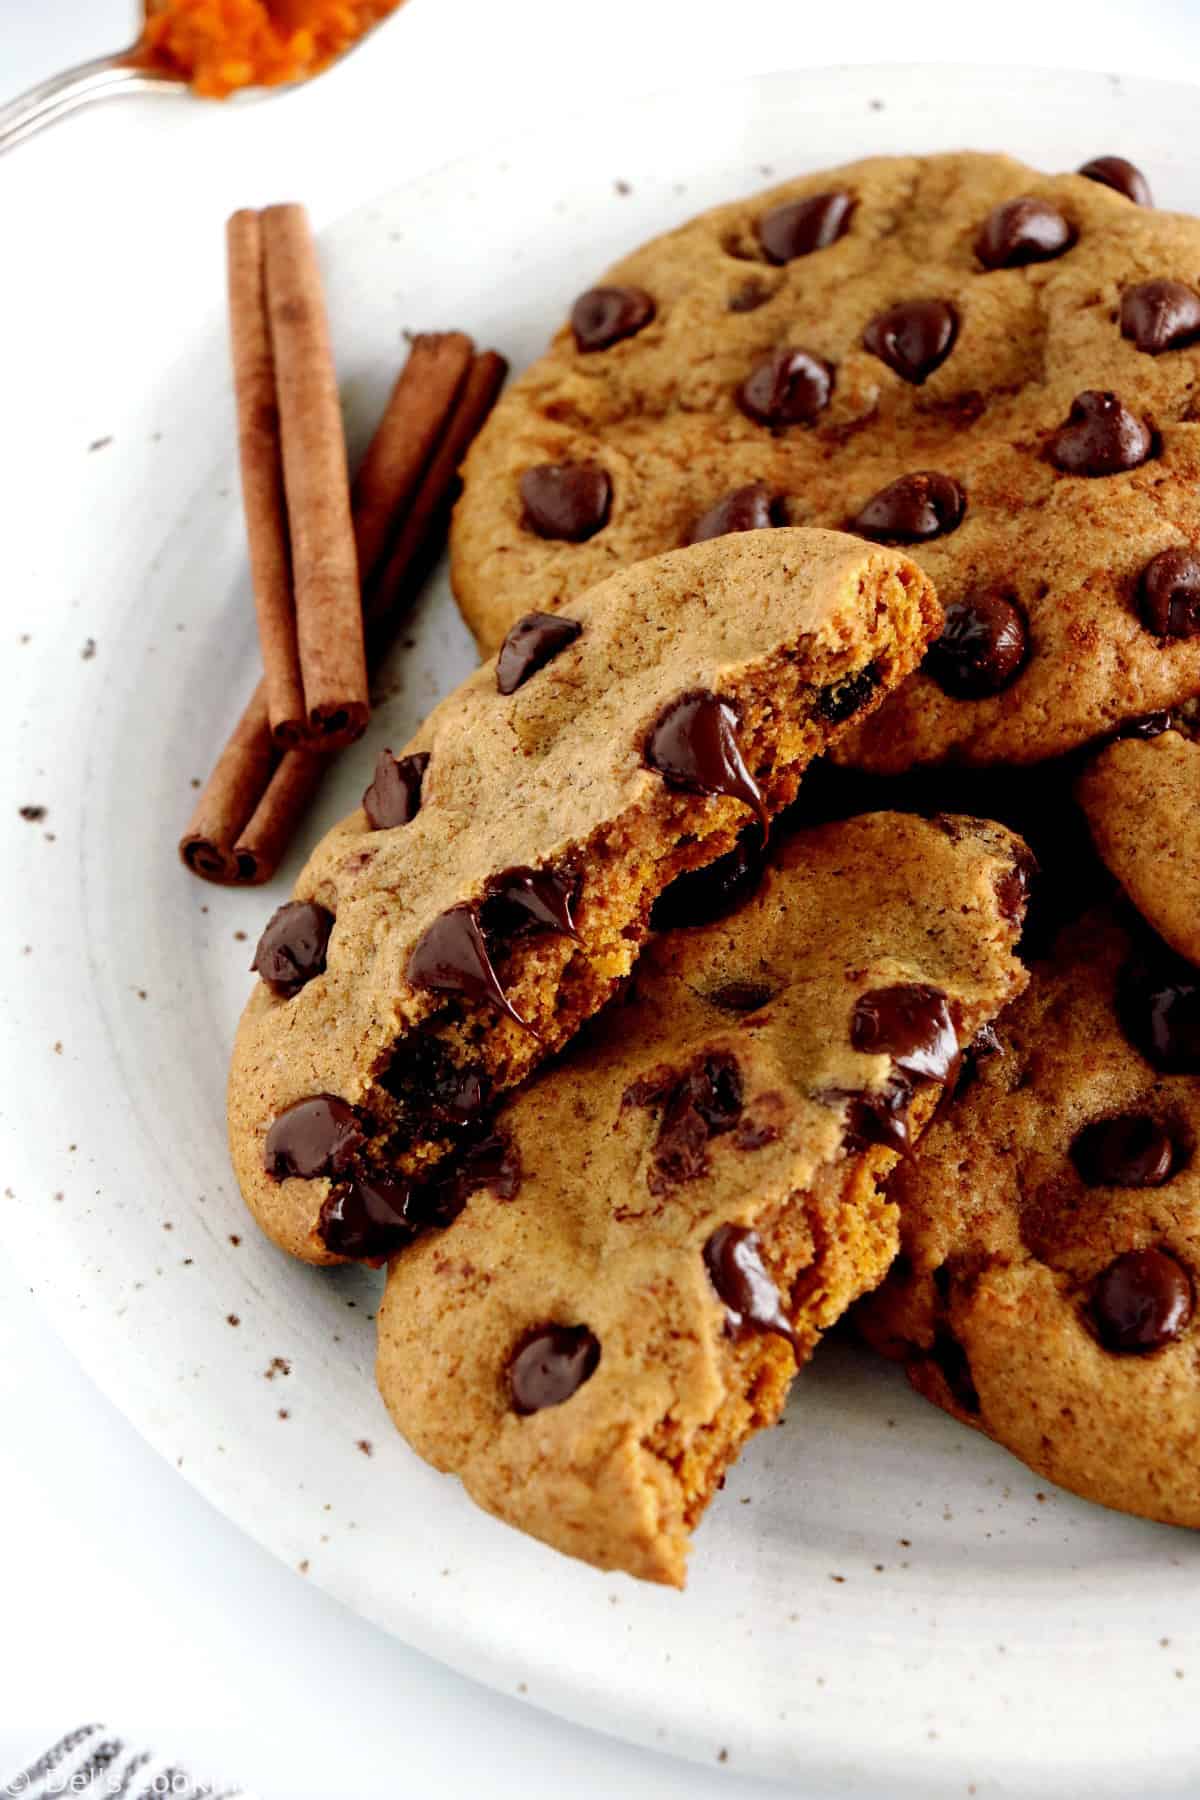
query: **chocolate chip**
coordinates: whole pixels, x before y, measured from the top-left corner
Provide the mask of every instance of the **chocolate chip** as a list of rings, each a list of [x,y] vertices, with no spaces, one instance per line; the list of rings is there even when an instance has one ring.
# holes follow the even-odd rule
[[[1153,355],[1188,345],[1200,337],[1200,293],[1178,281],[1159,279],[1141,283],[1127,289],[1122,296],[1120,311],[1121,334],[1134,342],[1138,350]]]
[[[594,462],[539,465],[526,470],[520,477],[519,488],[525,526],[542,537],[577,542],[587,541],[608,523],[613,487],[607,471]]]
[[[583,630],[578,621],[553,614],[533,612],[520,617],[510,628],[497,654],[496,677],[498,691],[503,695],[510,695],[578,638]]]
[[[1069,249],[1075,240],[1075,233],[1065,216],[1049,202],[1032,197],[1022,197],[998,205],[988,214],[975,244],[975,252],[980,262],[989,270],[1017,267],[1053,259]]]
[[[263,1161],[267,1174],[275,1178],[335,1176],[347,1172],[366,1137],[354,1108],[337,1095],[321,1094],[297,1102],[276,1117],[266,1136]]]
[[[485,936],[493,947],[537,931],[550,931],[580,942],[573,918],[573,908],[578,895],[579,882],[576,876],[550,870],[538,870],[523,866],[513,866],[488,879],[479,917]]]
[[[981,1406],[965,1349],[945,1326],[940,1326],[935,1333],[930,1357],[941,1373],[952,1398],[962,1411],[975,1415],[979,1414]]]
[[[1157,1350],[1177,1339],[1190,1322],[1194,1303],[1193,1285],[1187,1272],[1172,1255],[1156,1247],[1126,1253],[1116,1258],[1095,1282],[1091,1297],[1091,1316],[1104,1347],[1118,1353],[1142,1353]]]
[[[413,1183],[404,1180],[394,1181],[360,1176],[349,1183],[333,1188],[320,1211],[318,1233],[326,1247],[334,1254],[351,1259],[372,1259],[390,1255],[413,1240],[418,1227],[410,1213],[414,1191]]]
[[[732,533],[775,527],[787,524],[780,499],[766,483],[754,482],[728,492],[697,520],[688,537],[688,542],[694,544]]]
[[[760,838],[756,831],[742,834],[733,850],[702,867],[686,871],[675,878],[653,903],[650,921],[653,930],[665,930],[703,925],[725,916],[749,899],[758,887],[764,867]]]
[[[768,817],[762,793],[744,761],[737,740],[738,716],[733,706],[709,690],[697,690],[668,703],[651,730],[645,744],[645,762],[664,776],[668,785],[691,792],[732,797],[751,807],[761,822],[764,842],[768,832]]]
[[[966,496],[960,484],[951,477],[935,471],[919,471],[899,478],[875,493],[849,522],[849,530],[873,540],[886,543],[909,544],[927,541],[954,531],[962,521],[966,507]]]
[[[745,1014],[759,1010],[773,998],[777,989],[762,980],[728,981],[705,996],[708,1001],[722,1010],[740,1014]]]
[[[1160,1186],[1172,1176],[1176,1159],[1175,1146],[1171,1135],[1159,1121],[1146,1114],[1132,1113],[1094,1121],[1079,1132],[1071,1146],[1071,1158],[1082,1179],[1090,1186],[1140,1188]]]
[[[777,1127],[767,1122],[760,1122],[746,1116],[739,1123],[735,1130],[732,1141],[736,1150],[745,1153],[752,1153],[778,1140],[779,1134]]]
[[[756,277],[750,277],[732,292],[727,302],[727,309],[734,313],[744,313],[756,310],[772,298],[772,292],[762,280]]]
[[[882,1089],[873,1091],[833,1089],[817,1096],[827,1104],[844,1107],[843,1137],[845,1148],[852,1153],[860,1152],[870,1146],[880,1146],[904,1156],[909,1153],[911,1138],[906,1115],[912,1098],[914,1084],[908,1077],[894,1070]]]
[[[277,995],[290,999],[325,969],[327,944],[334,922],[334,915],[324,907],[312,902],[289,902],[277,909],[268,922],[259,940],[251,967]]]
[[[1200,972],[1162,945],[1141,946],[1122,967],[1117,986],[1117,1011],[1125,1035],[1155,1069],[1163,1073],[1200,1074]]]
[[[847,231],[855,204],[854,199],[848,192],[836,191],[784,203],[768,211],[758,223],[759,238],[768,259],[775,264],[783,264],[829,246]]]
[[[712,1138],[733,1130],[743,1111],[742,1081],[736,1059],[729,1052],[713,1052],[703,1056],[675,1078],[666,1076],[633,1084],[624,1097],[624,1104],[663,1106],[647,1179],[648,1190],[655,1195],[707,1175],[709,1168],[707,1148]]]
[[[1080,167],[1079,174],[1113,189],[1139,206],[1151,207],[1153,203],[1150,187],[1144,174],[1134,165],[1121,156],[1106,155],[1091,160]]]
[[[919,385],[946,360],[954,343],[958,328],[958,316],[954,306],[942,300],[918,300],[898,303],[871,319],[863,334],[863,346],[907,382]]]
[[[499,1200],[509,1200],[516,1194],[521,1178],[521,1165],[517,1148],[500,1134],[492,1133],[477,1140],[436,1169],[432,1178],[424,1184],[419,1199],[419,1215],[424,1224],[445,1226],[458,1216],[472,1192],[487,1186]]]
[[[411,821],[420,808],[423,778],[430,760],[429,753],[419,752],[397,758],[388,749],[379,752],[372,781],[363,794],[362,805],[372,830],[378,830],[401,826]]]
[[[1089,390],[1078,395],[1072,404],[1067,420],[1050,438],[1049,459],[1063,472],[1084,477],[1103,477],[1135,468],[1152,456],[1154,445],[1153,434],[1145,422],[1127,409],[1116,394],[1109,391]]]
[[[1116,740],[1134,739],[1139,740],[1149,740],[1173,728],[1173,715],[1168,711],[1159,711],[1124,721],[1118,728],[1114,735]]]
[[[1200,553],[1190,547],[1176,546],[1160,552],[1147,564],[1140,577],[1138,588],[1139,609],[1145,625],[1160,636],[1184,639],[1200,635]]]
[[[819,690],[814,701],[814,710],[819,717],[831,724],[841,723],[858,713],[874,696],[880,684],[881,676],[878,666],[873,661],[850,676]]]
[[[828,403],[833,388],[833,373],[830,364],[802,349],[784,347],[776,350],[757,364],[739,388],[737,396],[740,407],[756,423],[779,427],[796,424],[811,424]]]
[[[402,1123],[423,1132],[435,1123],[464,1129],[477,1123],[490,1104],[491,1086],[486,1070],[477,1065],[462,1066],[455,1061],[447,1044],[430,1032],[418,1030],[401,1038],[388,1066],[379,1077],[380,1086],[398,1102]]]
[[[1026,847],[1014,849],[1012,863],[995,878],[994,887],[1001,916],[1008,920],[1016,919],[1025,909],[1033,879],[1038,872],[1038,861]]]
[[[421,936],[408,959],[407,978],[414,989],[457,995],[470,1001],[488,1005],[532,1033],[532,1028],[507,999],[493,964],[473,906],[464,902],[453,906],[436,918]]]
[[[602,350],[641,331],[655,317],[655,305],[650,295],[640,288],[629,286],[602,286],[584,292],[575,302],[571,314],[571,324],[577,347],[582,353]]]
[[[742,1337],[753,1331],[766,1331],[782,1336],[792,1347],[799,1363],[800,1353],[796,1334],[784,1310],[778,1288],[763,1264],[759,1236],[753,1229],[736,1225],[723,1225],[716,1228],[704,1245],[703,1256],[706,1269],[715,1292],[726,1308],[726,1329],[732,1337]]]
[[[943,632],[927,654],[922,667],[947,695],[960,699],[979,699],[999,693],[1014,680],[1025,663],[1028,645],[1027,627],[1021,611],[1009,597],[995,593],[984,593],[946,605]]]
[[[958,1060],[959,1045],[946,994],[933,986],[913,983],[874,989],[860,996],[853,1011],[850,1030],[851,1045],[859,1053],[890,1055],[897,1070],[918,1081],[944,1081]]]
[[[953,1088],[955,1099],[967,1091],[978,1078],[981,1065],[995,1056],[1004,1054],[1003,1047],[993,1024],[987,1021],[963,1051],[959,1074]]]
[[[601,1356],[601,1345],[587,1326],[549,1325],[530,1332],[518,1347],[509,1363],[508,1378],[513,1408],[518,1414],[529,1415],[569,1400],[594,1373]]]

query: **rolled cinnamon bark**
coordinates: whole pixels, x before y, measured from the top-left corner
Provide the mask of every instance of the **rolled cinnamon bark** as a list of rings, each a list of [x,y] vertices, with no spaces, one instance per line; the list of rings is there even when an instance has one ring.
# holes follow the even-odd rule
[[[293,603],[287,511],[285,502],[275,372],[268,321],[261,222],[258,213],[244,209],[234,214],[227,223],[227,271],[229,319],[243,504],[271,730],[277,745],[295,744],[306,734],[306,715]]]
[[[239,879],[234,844],[245,825],[250,821],[269,784],[279,758],[270,730],[265,680],[260,682],[233,732],[200,795],[179,847],[182,859],[192,872],[212,882],[233,883]]]
[[[363,597],[367,635],[373,658],[405,605],[410,602],[438,552],[459,486],[459,469],[468,448],[495,402],[508,370],[507,360],[492,350],[474,358],[450,419],[382,565]]]
[[[268,881],[275,873],[291,839],[298,820],[306,810],[329,764],[329,756],[300,750],[290,750],[282,756],[257,806],[238,834],[232,849],[235,868],[234,881],[240,885],[257,885]]]
[[[267,207],[261,215],[267,302],[275,376],[290,543],[297,640],[310,747],[337,748],[362,735],[369,713],[361,604],[342,419],[316,252],[304,208],[296,204]]]
[[[474,348],[471,338],[459,331],[416,335],[352,487],[352,511],[361,587],[365,590],[422,475],[470,369]]]

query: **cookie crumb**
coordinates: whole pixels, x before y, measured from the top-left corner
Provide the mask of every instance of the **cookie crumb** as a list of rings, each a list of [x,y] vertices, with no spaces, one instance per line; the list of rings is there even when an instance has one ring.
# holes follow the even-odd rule
[[[723,1747],[718,1751],[716,1760],[722,1764],[727,1763],[729,1759],[729,1754],[728,1749]]]
[[[285,1408],[280,1408],[277,1412],[277,1417],[281,1420],[287,1420],[290,1416],[289,1410]]]
[[[297,1565],[298,1570],[301,1574],[308,1575],[310,1564],[308,1559],[301,1559]]]
[[[368,1457],[373,1456],[373,1447],[371,1442],[365,1439],[361,1439],[356,1442],[357,1449],[363,1454]]]
[[[91,660],[95,657],[97,649],[97,644],[95,638],[87,637],[80,652],[80,656],[82,660]]]
[[[287,1377],[291,1372],[291,1365],[287,1358],[279,1356],[274,1356],[264,1374],[265,1379],[272,1380],[281,1375]]]
[[[93,440],[88,444],[88,454],[93,453],[109,446],[114,440],[113,436],[109,434]]]
[[[240,1317],[233,1313],[231,1313],[226,1316],[228,1324],[232,1327],[239,1327],[241,1322]]]
[[[24,804],[19,809],[20,817],[28,822],[40,822],[47,817],[47,809],[44,805],[36,804]]]
[[[844,1584],[846,1580],[846,1576],[839,1574],[831,1574],[830,1577],[831,1581],[840,1584]]]
[[[617,194],[623,196],[628,196],[633,192],[631,184],[627,181],[623,179],[618,179],[614,181],[614,189]]]
[[[228,1241],[235,1247],[240,1246],[242,1240],[238,1234],[230,1233],[228,1236]]]

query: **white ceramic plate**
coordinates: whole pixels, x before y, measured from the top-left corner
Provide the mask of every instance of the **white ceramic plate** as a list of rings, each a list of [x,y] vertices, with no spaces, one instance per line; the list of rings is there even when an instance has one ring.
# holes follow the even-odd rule
[[[214,319],[107,453],[130,458],[126,483],[108,481],[69,545],[64,596],[5,595],[6,626],[37,629],[31,645],[8,644],[1,723],[7,898],[1,916],[9,1030],[0,1085],[11,1195],[0,1207],[8,1247],[97,1381],[183,1474],[273,1551],[389,1630],[483,1680],[621,1736],[849,1795],[1196,1793],[1200,1756],[1191,1689],[1200,1670],[1200,1577],[1195,1539],[1076,1503],[912,1396],[896,1373],[846,1346],[829,1346],[800,1383],[783,1428],[756,1441],[698,1534],[691,1585],[682,1598],[575,1566],[494,1523],[408,1452],[390,1428],[371,1384],[376,1277],[353,1270],[324,1275],[285,1261],[243,1217],[225,1157],[224,1068],[255,936],[301,859],[268,891],[230,894],[186,877],[171,847],[250,682],[254,656],[222,325]],[[536,136],[399,189],[342,220],[322,242],[351,434],[362,445],[395,371],[400,327],[465,326],[521,364],[536,353],[576,292],[615,255],[703,206],[797,172],[873,152],[1000,145],[1050,170],[1116,149],[1146,166],[1162,203],[1200,211],[1195,91],[1094,76],[928,69],[816,71],[635,104],[545,143]],[[442,577],[436,581],[392,665],[369,741],[346,758],[321,798],[308,841],[356,800],[378,744],[399,742],[473,660]],[[152,488],[136,448],[169,408],[175,447],[154,464]],[[86,583],[97,657],[81,657],[80,615],[66,599]],[[31,721],[58,715],[57,748],[35,763]],[[49,808],[40,824],[15,817],[29,802]]]

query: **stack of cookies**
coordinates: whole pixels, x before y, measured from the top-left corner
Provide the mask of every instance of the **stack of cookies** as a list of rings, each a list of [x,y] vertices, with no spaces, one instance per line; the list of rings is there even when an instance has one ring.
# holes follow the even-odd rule
[[[1154,211],[1139,172],[1114,156],[1049,179],[1002,157],[965,155],[861,162],[710,213],[637,252],[577,300],[570,323],[502,400],[469,456],[452,541],[454,590],[488,660],[398,754],[382,753],[358,812],[328,835],[262,936],[230,1081],[231,1147],[245,1199],[271,1238],[304,1260],[387,1262],[377,1370],[385,1402],[410,1444],[499,1517],[592,1564],[681,1585],[691,1530],[747,1436],[777,1418],[795,1372],[844,1313],[934,1401],[1078,1493],[1157,1518],[1200,1525],[1200,1451],[1191,1324],[1200,1251],[1200,1190],[1190,1169],[1200,1127],[1200,879],[1190,828],[1200,767],[1192,709],[1200,673],[1200,223]]]

